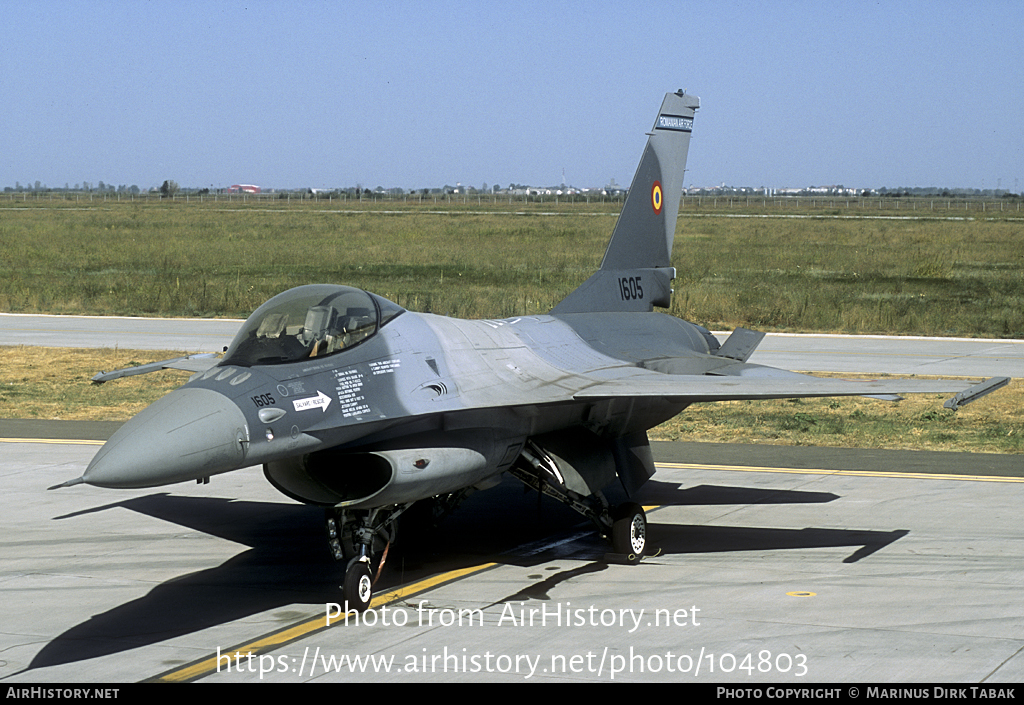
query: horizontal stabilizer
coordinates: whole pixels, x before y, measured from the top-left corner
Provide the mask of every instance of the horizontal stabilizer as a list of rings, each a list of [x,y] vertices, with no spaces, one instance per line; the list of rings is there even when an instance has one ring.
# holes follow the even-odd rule
[[[734,331],[720,348],[715,352],[716,356],[732,359],[741,362],[746,362],[765,336],[765,333],[738,327]]]

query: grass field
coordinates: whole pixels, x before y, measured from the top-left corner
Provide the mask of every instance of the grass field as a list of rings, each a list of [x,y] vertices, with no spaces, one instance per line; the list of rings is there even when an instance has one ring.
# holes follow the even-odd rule
[[[619,204],[527,204],[524,210],[510,211],[506,205],[454,204],[440,212],[432,204],[391,209],[389,204],[349,204],[349,208],[304,202],[272,208],[264,204],[225,207],[216,203],[111,203],[89,208],[33,206],[0,203],[0,311],[244,317],[267,298],[294,285],[317,282],[346,283],[376,292],[410,309],[473,318],[546,312],[599,265]],[[726,213],[690,210],[680,216],[673,258],[678,271],[672,313],[717,329],[741,325],[770,330],[1006,337],[1024,337],[1024,220],[1011,217],[972,220],[935,218],[900,220],[835,217],[831,211],[809,212],[814,217],[730,218]]]
[[[346,283],[376,292],[410,309],[471,318],[486,318],[545,312],[598,267],[620,204],[448,204],[444,207],[363,203],[337,204],[111,203],[94,205],[0,202],[0,310],[18,312],[245,317],[268,297],[295,285],[317,282]],[[718,330],[742,325],[763,330],[814,331],[1024,338],[1024,222],[1010,214],[982,219],[848,217],[830,210],[787,211],[786,217],[755,217],[766,213],[683,208],[672,257],[678,271],[671,313]],[[938,398],[892,404],[858,400],[720,404],[695,407],[651,433],[655,438],[1020,452],[1022,392],[1014,385],[953,415],[944,411]],[[95,371],[158,358],[160,353],[18,349],[4,349],[0,418],[125,418],[185,379],[174,372],[143,376],[96,388],[87,382]]]
[[[244,317],[271,295],[298,284],[319,282],[346,283],[376,292],[410,309],[445,313],[465,317],[491,317],[548,309],[596,264],[614,216],[512,217],[502,214],[421,213],[390,214],[337,210],[326,213],[298,206],[281,211],[251,208],[229,210],[181,204],[171,207],[146,204],[101,210],[0,211],[0,310],[78,313]]]

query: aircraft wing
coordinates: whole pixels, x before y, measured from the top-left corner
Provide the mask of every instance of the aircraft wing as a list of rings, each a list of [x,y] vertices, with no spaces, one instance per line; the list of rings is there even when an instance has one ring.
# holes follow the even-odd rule
[[[955,409],[1007,384],[1010,378],[998,377],[977,383],[969,380],[932,380],[906,379],[850,380],[815,377],[790,373],[794,377],[707,375],[663,375],[638,377],[600,382],[575,393],[573,399],[582,400],[617,398],[657,397],[683,401],[698,402],[816,397],[891,395],[906,393],[956,393],[956,397],[947,401],[945,407]]]
[[[209,369],[216,365],[220,358],[214,353],[202,353],[165,360],[108,372],[99,372],[91,378],[94,383],[99,384],[119,378],[147,373],[167,369],[174,369],[192,372],[201,372]]]

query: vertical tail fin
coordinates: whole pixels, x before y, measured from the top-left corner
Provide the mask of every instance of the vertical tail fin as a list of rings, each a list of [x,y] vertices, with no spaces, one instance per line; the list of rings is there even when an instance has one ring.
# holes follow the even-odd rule
[[[670,260],[694,114],[699,107],[699,99],[680,92],[667,94],[660,109],[599,270],[553,309],[552,314],[618,311],[652,311],[654,306],[668,307],[671,297],[670,281],[676,276]]]

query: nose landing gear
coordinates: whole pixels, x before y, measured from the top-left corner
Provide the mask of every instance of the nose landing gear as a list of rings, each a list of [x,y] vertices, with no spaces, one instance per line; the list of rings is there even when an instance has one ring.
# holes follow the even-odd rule
[[[373,586],[384,564],[390,544],[396,539],[397,518],[411,505],[407,504],[393,507],[349,511],[332,507],[326,510],[325,523],[330,551],[335,560],[347,562],[342,589],[347,608],[362,612],[369,608],[373,594]],[[374,573],[374,557],[380,553],[383,548],[383,553]]]

